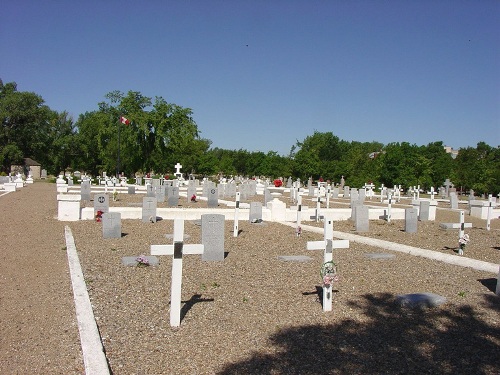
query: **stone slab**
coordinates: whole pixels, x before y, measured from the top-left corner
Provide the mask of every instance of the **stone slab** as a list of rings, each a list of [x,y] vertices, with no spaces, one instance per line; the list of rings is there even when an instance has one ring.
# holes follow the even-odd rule
[[[386,259],[390,259],[395,258],[395,256],[394,254],[384,253],[368,253],[363,255],[365,255],[365,257],[372,259],[381,259],[385,260]]]
[[[137,263],[136,259],[139,257],[137,256],[124,256],[126,257],[122,257],[122,264],[126,266],[137,266],[138,261]],[[156,256],[151,256],[149,255],[144,257],[148,259],[150,266],[158,266],[159,264],[159,258]]]
[[[399,295],[396,300],[396,303],[403,307],[416,308],[427,308],[440,306],[446,302],[446,298],[442,296],[432,293],[416,293],[412,294]]]
[[[313,258],[306,256],[302,256],[298,255],[300,256],[278,256],[278,259],[283,261],[292,262],[307,262],[311,260],[313,260]]]

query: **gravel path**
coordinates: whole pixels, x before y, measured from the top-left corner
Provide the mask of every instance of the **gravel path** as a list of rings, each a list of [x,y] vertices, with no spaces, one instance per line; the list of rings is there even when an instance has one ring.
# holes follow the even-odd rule
[[[161,255],[158,267],[126,267],[121,264],[121,257],[148,254],[150,245],[172,243],[165,235],[173,232],[173,222],[166,219],[153,224],[132,220],[122,220],[122,239],[102,239],[102,225],[93,221],[67,223],[72,230],[109,363],[114,374],[496,374],[500,373],[500,299],[493,293],[496,275],[399,253],[387,260],[369,259],[368,254],[390,252],[354,242],[346,249],[335,250],[334,259],[339,265],[340,280],[334,287],[333,312],[323,313],[320,301],[321,284],[319,274],[323,255],[321,251],[305,251],[307,241],[323,239],[321,234],[306,232],[296,238],[293,228],[274,223],[252,224],[240,221],[241,234],[234,239],[232,221],[226,221],[225,236],[226,259],[222,262],[202,262],[198,255],[185,256],[183,271],[181,328],[172,329],[169,324],[171,257]],[[11,245],[3,249],[2,275],[0,372],[8,374],[42,373],[63,374],[84,373],[65,255],[63,248],[64,223],[55,221],[55,186],[39,183],[0,198],[2,210],[2,242]],[[453,254],[457,243],[457,232],[439,230],[439,222],[455,222],[458,213],[439,209],[437,222],[419,223],[419,233],[409,235],[401,231],[402,223],[371,222],[368,236]],[[486,221],[467,217],[465,221],[474,223],[465,256],[500,264],[500,221],[494,220],[491,231],[483,230]],[[439,307],[420,311],[401,309],[394,303],[398,294],[429,292],[447,297],[447,303]],[[200,227],[191,222],[185,222],[186,243],[200,243]],[[308,262],[285,262],[278,259],[279,255],[307,255],[313,259]],[[352,223],[335,221],[334,230],[354,233]],[[121,194],[116,204],[127,205],[132,198]]]
[[[56,220],[57,208],[55,185],[39,182],[16,191],[0,196],[0,241],[1,245],[0,282],[0,374],[83,374],[83,364],[70,279],[68,273],[68,263],[65,251],[64,224]]]

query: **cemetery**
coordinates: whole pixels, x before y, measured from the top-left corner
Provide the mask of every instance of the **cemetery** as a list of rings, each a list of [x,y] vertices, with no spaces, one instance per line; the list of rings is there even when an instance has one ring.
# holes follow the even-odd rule
[[[438,372],[468,369],[473,372],[480,368],[491,374],[497,363],[498,346],[487,337],[499,337],[498,313],[500,288],[497,284],[500,260],[500,225],[496,203],[491,204],[490,221],[473,214],[466,201],[454,210],[449,199],[397,194],[393,191],[365,194],[365,189],[352,187],[347,196],[327,186],[298,190],[284,186],[276,189],[265,180],[254,182],[241,180],[233,194],[223,183],[198,182],[194,190],[187,184],[159,184],[152,189],[144,185],[106,186],[85,183],[68,186],[62,181],[55,185],[45,183],[25,184],[2,199],[43,187],[54,197],[57,222],[65,226],[66,247],[80,262],[84,289],[88,294],[91,319],[98,328],[97,340],[105,353],[103,360],[114,374],[151,373],[317,373],[322,369],[327,373],[340,369],[348,373],[366,372],[375,366],[386,370],[405,365],[409,372]],[[459,256],[459,240],[465,232],[470,239]],[[397,354],[386,355],[395,344],[399,348]],[[448,360],[453,356],[461,357],[460,365]],[[471,348],[482,348],[475,356],[469,356]],[[325,275],[322,270],[327,263],[333,265]],[[478,201],[487,208],[492,199]],[[90,355],[89,361],[96,361],[100,353]],[[216,194],[216,201],[209,204],[210,194]]]

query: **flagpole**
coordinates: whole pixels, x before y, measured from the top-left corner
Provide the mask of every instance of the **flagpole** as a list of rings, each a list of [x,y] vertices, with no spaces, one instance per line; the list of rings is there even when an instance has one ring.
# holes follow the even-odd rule
[[[119,178],[120,162],[120,135],[121,121],[121,117],[119,117],[118,126],[118,147],[117,164],[116,173],[116,177]]]

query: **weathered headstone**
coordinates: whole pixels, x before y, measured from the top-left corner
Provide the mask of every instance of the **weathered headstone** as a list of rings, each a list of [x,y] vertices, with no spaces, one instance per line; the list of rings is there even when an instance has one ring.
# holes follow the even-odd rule
[[[250,205],[249,215],[249,219],[250,223],[262,222],[262,203],[260,202],[251,202]]]
[[[81,199],[81,200],[90,201],[91,187],[90,182],[88,181],[82,181],[80,189]]]
[[[451,209],[458,209],[458,198],[456,194],[457,193],[450,193],[449,196]]]
[[[345,198],[349,198],[350,196],[350,187],[348,186],[344,186],[343,193],[343,197]]]
[[[430,216],[430,201],[420,201],[419,218],[420,221],[428,221]]]
[[[361,206],[364,205],[360,202],[356,200],[352,202],[351,207],[351,218],[350,218],[354,223],[356,220],[356,208]]]
[[[97,211],[101,211],[103,213],[109,212],[109,198],[107,194],[95,194],[94,197],[94,215]]]
[[[167,203],[169,207],[177,207],[179,203],[179,187],[175,186],[168,186],[167,189]]]
[[[207,207],[210,208],[217,208],[218,206],[218,189],[213,187],[208,190],[208,194]]]
[[[337,199],[339,196],[339,189],[340,188],[337,187],[333,188],[332,194],[332,198]]]
[[[267,203],[271,201],[272,199],[271,193],[270,192],[268,188],[265,188],[264,191],[264,206],[268,207],[267,206]]]
[[[405,232],[410,233],[417,233],[418,217],[417,209],[413,208],[406,208],[405,211]]]
[[[161,183],[160,179],[152,179],[152,187],[155,188],[160,186],[161,184]]]
[[[128,186],[128,194],[135,194],[135,187],[134,185],[132,186]]]
[[[216,214],[205,214],[201,216],[201,224],[202,242],[205,248],[202,258],[203,261],[220,261],[224,260],[224,239],[225,219],[224,215]]]
[[[115,212],[107,212],[102,215],[102,220],[103,238],[107,239],[108,238],[121,238],[121,213]]]
[[[155,191],[155,196],[156,198],[158,203],[163,203],[165,200],[165,193],[166,195],[165,188],[167,187],[159,185],[161,186],[154,187]]]
[[[192,198],[194,194],[195,197],[197,192],[194,180],[190,180],[188,184],[187,193],[187,201],[190,202],[191,202],[191,198]]]
[[[144,197],[143,199],[142,212],[142,222],[151,222],[156,223],[157,201],[155,197]]]
[[[355,207],[355,227],[357,232],[367,232],[369,229],[369,208],[366,206],[361,205]]]
[[[146,184],[146,196],[149,197],[155,197],[155,192],[153,186],[150,184]]]

